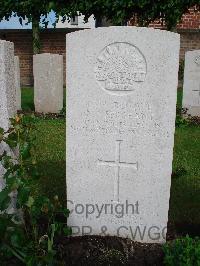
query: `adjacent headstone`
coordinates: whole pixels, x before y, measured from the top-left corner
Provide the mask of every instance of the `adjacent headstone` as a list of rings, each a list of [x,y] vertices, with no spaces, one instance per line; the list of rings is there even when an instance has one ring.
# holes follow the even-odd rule
[[[19,57],[17,56],[15,56],[15,79],[16,95],[16,106],[17,110],[21,110],[21,93],[20,78],[20,66]]]
[[[0,101],[0,127],[5,128],[3,129],[8,129],[9,125],[9,118],[13,117],[15,115],[16,111],[15,94],[14,65],[14,44],[11,42],[0,40],[0,96],[1,94]]]
[[[169,205],[172,165],[175,123],[180,39],[178,34],[170,32],[144,28],[132,27],[111,27],[80,31],[67,35],[67,61],[67,191],[68,207],[71,211],[68,222],[72,229],[74,235],[90,234],[113,235],[130,238],[142,242],[165,242]]]
[[[0,101],[0,127],[4,129],[4,130],[8,130],[9,126],[9,118],[13,117],[16,113],[16,98],[15,81],[14,54],[14,44],[10,42],[2,40],[0,40],[0,96],[1,94]],[[5,184],[3,179],[2,178],[3,174],[5,173],[5,169],[3,168],[1,164],[0,165],[0,191],[1,191]],[[8,211],[11,213],[13,211],[16,200],[16,196],[14,192],[12,195],[12,202],[10,206]],[[5,150],[9,152],[10,150],[8,146],[4,143],[0,143],[0,154],[2,154]]]
[[[195,51],[190,51],[186,52],[185,57],[184,79],[183,94],[183,108],[187,108],[187,114],[194,116],[200,116],[200,50],[193,50]]]
[[[46,54],[40,54],[34,55],[33,60],[34,85],[34,97],[35,111],[43,113],[58,113],[62,110],[63,106],[63,55],[44,53]]]

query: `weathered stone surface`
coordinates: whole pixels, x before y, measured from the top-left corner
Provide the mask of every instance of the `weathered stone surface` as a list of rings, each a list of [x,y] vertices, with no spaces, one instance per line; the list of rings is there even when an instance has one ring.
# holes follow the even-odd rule
[[[183,108],[187,108],[187,114],[194,116],[200,116],[200,50],[193,50],[195,51],[190,51],[186,52],[185,59],[184,79],[183,94]]]
[[[91,30],[85,30],[67,35],[67,59],[67,154],[67,191],[68,207],[71,211],[68,223],[73,229],[74,234],[107,234],[127,237],[142,242],[165,242],[166,229],[168,217],[173,151],[176,107],[176,95],[178,80],[178,72],[180,39],[178,34],[165,31],[144,28],[130,27],[110,27]]]
[[[34,98],[35,108],[36,112],[49,113],[58,113],[62,110],[63,106],[63,56],[56,54],[50,54],[46,53],[44,54],[40,54],[34,55],[33,60],[34,84]]]
[[[21,93],[20,78],[20,66],[19,57],[17,56],[15,56],[15,78],[16,94],[16,106],[17,110],[21,110]]]
[[[14,44],[10,42],[6,41],[0,40],[0,96],[1,94],[0,101],[0,127],[5,128],[3,129],[8,129],[9,125],[9,118],[14,116],[16,112],[15,94],[15,90],[14,69]]]
[[[13,117],[16,113],[16,100],[15,79],[15,75],[14,70],[15,72],[14,63],[14,44],[10,42],[6,41],[0,40],[0,96],[1,94],[0,101],[0,127],[6,130],[9,128],[9,118]],[[2,190],[5,184],[3,179],[2,178],[3,174],[5,173],[5,169],[3,168],[1,164],[0,165],[0,191]],[[9,152],[9,150],[11,155],[13,154],[12,153],[9,148],[5,143],[1,143],[0,146],[0,154],[2,154],[5,150]],[[12,197],[12,202],[9,209],[11,213],[14,208],[14,206],[16,201],[14,197]]]

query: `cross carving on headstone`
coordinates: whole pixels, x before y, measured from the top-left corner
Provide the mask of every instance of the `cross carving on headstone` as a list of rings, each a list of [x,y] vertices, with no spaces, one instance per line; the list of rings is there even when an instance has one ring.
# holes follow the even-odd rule
[[[138,162],[134,163],[130,163],[122,162],[120,158],[120,148],[122,141],[123,140],[116,140],[116,144],[115,159],[114,161],[108,161],[98,160],[98,164],[104,166],[115,167],[115,174],[114,191],[114,198],[115,202],[119,202],[119,198],[120,176],[120,168],[132,168],[137,171],[138,169]]]

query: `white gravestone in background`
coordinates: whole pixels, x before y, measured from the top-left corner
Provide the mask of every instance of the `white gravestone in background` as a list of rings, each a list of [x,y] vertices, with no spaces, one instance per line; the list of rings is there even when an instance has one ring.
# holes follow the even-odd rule
[[[16,113],[16,101],[15,78],[14,55],[14,44],[10,42],[2,40],[0,40],[0,96],[1,94],[0,101],[0,127],[4,129],[4,130],[8,130],[9,126],[9,118],[12,118]],[[0,165],[0,191],[2,190],[5,184],[3,179],[2,178],[3,174],[5,173],[5,169],[3,168],[1,164]],[[11,198],[12,196],[12,201],[8,211],[12,213],[16,200],[16,194],[12,192]],[[4,143],[0,143],[0,154],[2,154],[4,150],[5,150],[9,151],[9,147]]]
[[[17,110],[21,110],[21,94],[20,79],[20,68],[19,57],[17,56],[15,56],[15,79],[16,95],[16,106]]]
[[[185,59],[184,79],[183,94],[183,108],[187,108],[188,109],[187,114],[189,114],[193,116],[200,116],[200,50],[193,50],[195,51],[190,51],[186,52]]]
[[[5,128],[3,129],[8,129],[9,125],[9,118],[13,117],[14,116],[16,112],[15,91],[15,84],[14,75],[15,71],[14,64],[14,44],[11,42],[0,40],[0,96],[1,94],[0,101],[0,127]]]
[[[43,113],[58,113],[62,110],[63,106],[63,55],[43,53],[45,54],[38,54],[33,56],[33,62],[34,84],[34,97],[35,111]]]
[[[132,27],[110,27],[81,31],[67,35],[67,63],[67,175],[67,191],[68,207],[71,211],[68,222],[72,227],[74,235],[90,234],[111,235],[126,237],[142,242],[165,242],[166,229],[168,217],[174,138],[176,107],[176,95],[178,80],[179,48],[180,44],[179,34],[152,29]]]

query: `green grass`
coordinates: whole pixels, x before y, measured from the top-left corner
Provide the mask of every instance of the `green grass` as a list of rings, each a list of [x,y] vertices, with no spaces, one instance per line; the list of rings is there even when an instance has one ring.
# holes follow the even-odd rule
[[[175,138],[173,166],[173,174],[171,190],[170,209],[169,215],[171,220],[177,223],[181,223],[200,224],[200,161],[200,126],[185,125],[178,127],[176,127]],[[177,104],[178,108],[182,108],[182,90],[179,88],[177,98]]]
[[[172,221],[179,223],[183,222],[200,224],[200,153],[200,126],[187,126],[176,127],[174,152],[173,169],[173,174],[171,191],[170,208],[169,216]],[[36,144],[37,150],[37,156],[39,164],[39,168],[41,175],[41,179],[38,187],[39,193],[43,193],[51,197],[58,194],[64,202],[66,193],[65,174],[65,119],[47,119],[37,118],[36,126],[37,128],[37,140]],[[33,90],[24,88],[22,91],[22,108],[25,110],[33,110]],[[177,106],[181,109],[182,91],[178,90]]]
[[[22,110],[25,111],[29,111],[34,110],[34,92],[33,88],[22,88],[22,101],[21,106],[22,104]]]
[[[178,89],[177,94],[177,107],[180,108],[182,107],[182,89]]]
[[[66,198],[66,191],[65,162],[65,156],[66,152],[65,145],[65,128],[66,124],[64,118],[55,119],[49,118],[36,118],[36,148],[38,165],[41,178],[38,182],[39,185],[36,189],[38,193],[43,194],[51,198],[55,195],[59,195],[60,199],[64,202]],[[22,88],[22,111],[33,111],[34,109],[33,99],[34,95],[32,88]]]
[[[200,223],[200,162],[200,127],[194,126],[188,126],[184,127],[176,128],[175,139],[174,155],[173,166],[174,177],[172,179],[171,193],[170,210],[170,219],[176,222]]]
[[[36,132],[37,136],[36,141],[37,160],[38,162],[39,172],[41,176],[38,188],[38,192],[52,198],[56,195],[59,195],[59,198],[64,202],[66,198],[66,178],[65,171],[66,173],[65,160],[65,125],[65,119],[36,119],[36,126],[37,130]]]

